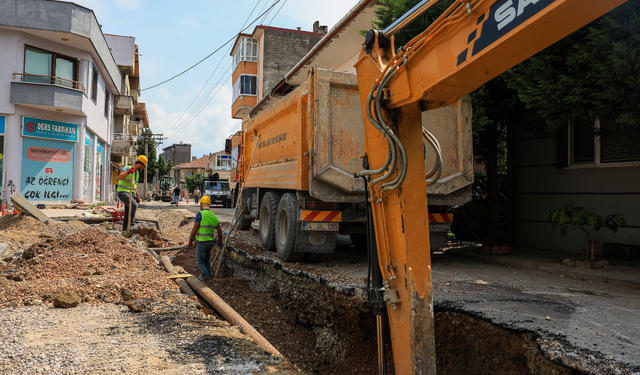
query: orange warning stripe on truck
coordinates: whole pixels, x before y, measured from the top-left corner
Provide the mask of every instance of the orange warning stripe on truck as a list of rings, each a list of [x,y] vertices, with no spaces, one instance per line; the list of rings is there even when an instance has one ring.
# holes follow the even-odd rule
[[[340,211],[319,211],[301,210],[301,221],[326,222],[341,222],[342,212]]]
[[[453,218],[453,214],[452,213],[442,214],[434,213],[430,213],[429,215],[428,213],[429,223],[451,223]]]

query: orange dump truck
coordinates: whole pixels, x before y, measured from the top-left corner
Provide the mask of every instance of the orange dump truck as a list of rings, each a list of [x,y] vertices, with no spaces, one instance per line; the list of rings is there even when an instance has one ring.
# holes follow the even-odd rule
[[[249,229],[253,220],[259,220],[260,242],[265,248],[277,251],[279,258],[285,261],[300,261],[306,253],[327,253],[335,251],[337,234],[349,234],[355,247],[366,243],[366,213],[364,181],[353,174],[363,169],[364,130],[356,78],[354,74],[316,68],[312,70],[306,82],[269,108],[253,118],[244,118],[238,168],[238,176],[247,176],[241,199],[241,217],[238,223],[238,229]],[[455,159],[456,163],[444,164],[439,181],[430,186],[429,196],[439,205],[447,205],[446,196],[453,197],[452,204],[462,204],[470,199],[470,185],[473,181],[471,155],[470,108],[466,99],[466,104],[457,103],[448,113],[431,111],[428,118],[423,117],[423,122],[447,124],[448,130],[439,125],[441,134],[436,135],[452,144],[451,156],[446,161]],[[426,170],[431,169],[437,158],[434,150],[425,142],[427,155]],[[434,223],[440,231],[448,231],[446,219],[450,217],[436,213]]]

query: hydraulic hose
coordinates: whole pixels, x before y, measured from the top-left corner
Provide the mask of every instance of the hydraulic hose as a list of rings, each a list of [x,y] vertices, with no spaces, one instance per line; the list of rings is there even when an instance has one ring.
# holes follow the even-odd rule
[[[382,167],[376,170],[366,170],[355,173],[355,177],[362,177],[366,175],[375,175],[383,173],[388,167],[392,159],[390,150],[394,147],[394,143],[389,135],[380,125],[373,116],[371,112],[371,106],[373,95],[374,90],[375,92],[376,87],[374,84],[368,96],[367,101],[366,111],[370,122],[380,131],[384,134],[388,142],[389,151],[385,162]]]
[[[425,177],[427,180],[435,174],[438,174],[430,181],[426,181],[426,185],[429,186],[435,184],[440,177],[442,172],[443,165],[440,145],[436,138],[427,130],[423,128],[423,136],[430,144],[434,149],[436,153],[436,161],[432,169],[427,173]]]

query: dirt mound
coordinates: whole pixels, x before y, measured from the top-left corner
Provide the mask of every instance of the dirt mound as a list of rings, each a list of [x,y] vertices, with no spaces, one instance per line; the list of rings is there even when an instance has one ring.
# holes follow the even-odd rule
[[[84,302],[99,300],[110,302],[120,300],[120,290],[125,288],[142,297],[149,297],[162,290],[175,289],[174,284],[166,278],[164,271],[155,264],[151,255],[130,245],[122,238],[116,237],[98,227],[90,227],[67,236],[60,241],[49,239],[34,244],[26,259],[17,259],[9,264],[16,271],[10,274],[4,274],[0,279],[0,307],[13,301],[19,304],[35,299],[41,299],[61,289],[70,290],[81,296]]]

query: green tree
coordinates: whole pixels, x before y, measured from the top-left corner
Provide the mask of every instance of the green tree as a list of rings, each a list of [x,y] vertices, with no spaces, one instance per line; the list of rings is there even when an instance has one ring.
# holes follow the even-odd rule
[[[171,160],[165,161],[164,157],[161,155],[159,155],[157,164],[158,166],[158,175],[161,177],[169,174],[173,166]]]
[[[623,126],[640,124],[640,29],[640,0],[631,0],[564,39],[522,63],[508,73],[507,81],[510,87],[517,90],[519,96],[528,108],[541,114],[548,125],[556,127],[567,125],[571,119],[599,119],[617,123]]]
[[[185,178],[186,188],[189,193],[193,193],[193,191],[197,188],[198,188],[202,187],[203,181],[204,178],[202,174],[198,173],[196,173],[191,176],[186,176]]]
[[[148,158],[147,171],[147,177],[149,182],[151,182],[155,174],[155,170],[160,168],[159,162],[157,159],[156,147],[156,143],[152,137],[152,132],[149,128],[144,128],[140,136],[136,149],[138,155],[144,155]],[[144,182],[144,173],[140,173],[139,182]],[[145,145],[148,141],[148,155],[145,151]]]

